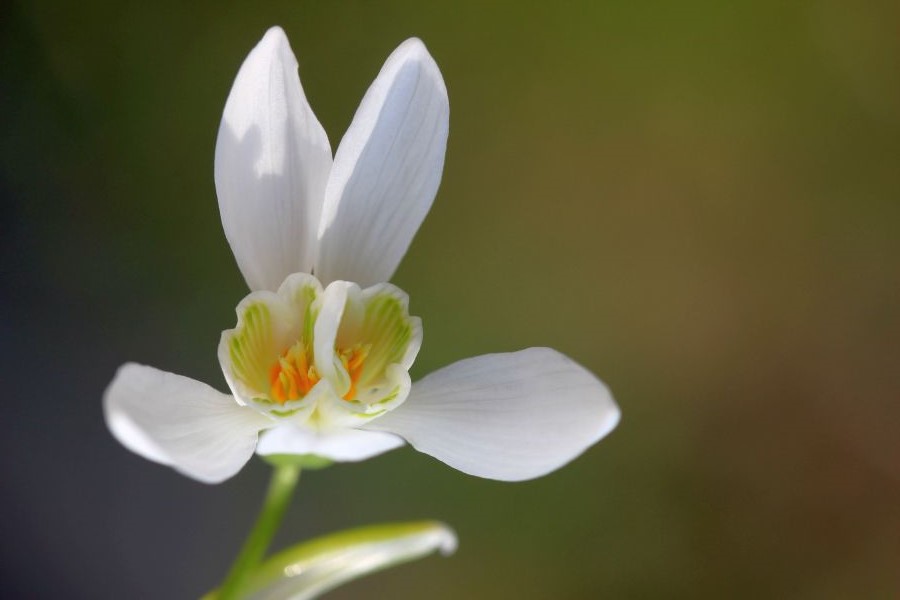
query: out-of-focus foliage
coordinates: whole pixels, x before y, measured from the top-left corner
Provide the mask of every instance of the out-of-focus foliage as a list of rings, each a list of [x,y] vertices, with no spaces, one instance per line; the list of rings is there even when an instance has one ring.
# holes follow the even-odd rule
[[[233,326],[235,303],[247,292],[221,231],[212,181],[213,146],[224,101],[239,63],[269,25],[281,24],[291,38],[307,94],[335,147],[363,93],[389,52],[406,36],[421,36],[442,69],[450,93],[451,125],[446,170],[437,201],[396,277],[426,327],[416,375],[473,354],[548,344],[595,370],[613,389],[625,415],[619,430],[569,467],[544,479],[513,486],[470,478],[404,449],[360,465],[338,466],[305,477],[278,544],[370,522],[436,517],[457,529],[461,548],[454,557],[396,569],[337,590],[332,598],[796,598],[892,597],[900,592],[896,566],[900,547],[900,147],[900,5],[885,0],[773,2],[401,2],[33,2],[0,8],[0,178],[0,370],[6,393],[0,437],[4,487],[3,588],[12,597],[197,597],[220,581],[261,498],[267,469],[260,463],[222,486],[204,487],[137,458],[116,445],[102,424],[99,395],[119,363],[135,359],[220,384],[215,350],[220,330]]]

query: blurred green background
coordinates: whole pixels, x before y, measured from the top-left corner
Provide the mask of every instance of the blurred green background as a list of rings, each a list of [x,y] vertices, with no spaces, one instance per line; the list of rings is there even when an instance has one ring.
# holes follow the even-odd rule
[[[900,587],[900,4],[889,0],[623,2],[147,2],[6,3],[0,21],[2,160],[0,367],[6,393],[0,436],[4,521],[0,560],[3,597],[194,598],[219,581],[256,513],[268,472],[258,460],[223,486],[204,486],[132,455],[114,441],[103,426],[99,397],[119,363],[133,359],[226,387],[215,358],[219,332],[234,325],[234,307],[247,291],[221,230],[212,177],[214,141],[224,101],[241,61],[270,25],[281,24],[291,39],[307,95],[336,147],[361,97],[390,51],[407,36],[421,36],[442,69],[450,93],[451,127],[445,174],[435,205],[395,278],[425,323],[425,341],[413,377],[466,356],[547,344],[595,370],[611,387],[625,415],[617,431],[566,468],[537,481],[510,485],[468,477],[410,449],[305,475],[277,545],[350,526],[382,521],[437,517],[456,527],[462,545],[451,559],[432,558],[360,581],[328,596],[337,599],[848,598],[896,598]]]

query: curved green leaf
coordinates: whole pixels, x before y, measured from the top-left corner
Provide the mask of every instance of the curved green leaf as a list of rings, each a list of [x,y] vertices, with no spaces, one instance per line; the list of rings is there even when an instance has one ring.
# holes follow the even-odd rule
[[[455,551],[457,543],[455,533],[446,525],[433,521],[416,522],[368,526],[327,535],[296,545],[274,555],[248,576],[244,591],[248,600],[310,600],[331,589],[362,576],[396,565],[423,557],[435,551],[447,556]],[[202,600],[215,600],[218,594],[214,591],[206,595]]]

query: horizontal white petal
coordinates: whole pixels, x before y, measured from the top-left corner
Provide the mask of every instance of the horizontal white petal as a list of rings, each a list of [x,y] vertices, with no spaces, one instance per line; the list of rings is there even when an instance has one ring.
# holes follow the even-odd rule
[[[130,363],[121,366],[104,395],[104,411],[107,424],[114,436],[127,448],[148,459],[171,466],[182,473],[205,483],[217,483],[234,475],[252,456],[260,429],[272,426],[272,421],[249,408],[238,405],[232,397],[217,391],[202,382],[142,365]]]
[[[466,473],[482,477],[510,481],[534,478],[555,470],[573,459],[612,430],[618,422],[620,413],[606,386],[588,371],[560,353],[548,348],[531,348],[520,352],[488,355],[463,360],[435,372],[415,383],[407,401],[392,411],[368,423],[366,429],[392,432],[404,438],[414,447]]]
[[[332,163],[330,144],[324,131],[306,100],[297,71],[297,63],[284,32],[273,26],[250,53],[241,67],[227,100],[219,129],[215,157],[215,181],[223,227],[241,271],[251,289],[275,291],[286,276],[294,272],[312,272],[325,187]]]
[[[270,430],[261,436],[257,450],[261,455],[286,454],[301,455],[310,454],[326,458],[338,462],[356,462],[375,456],[403,445],[403,440],[397,436],[385,433],[352,429],[343,429],[327,432],[318,432],[288,424]]]
[[[326,188],[315,270],[323,284],[339,279],[357,282],[362,287],[388,281],[396,269],[433,202],[442,174],[448,131],[449,107],[446,89],[438,67],[420,40],[411,38],[399,46],[390,56],[365,96],[336,152],[333,169]]]

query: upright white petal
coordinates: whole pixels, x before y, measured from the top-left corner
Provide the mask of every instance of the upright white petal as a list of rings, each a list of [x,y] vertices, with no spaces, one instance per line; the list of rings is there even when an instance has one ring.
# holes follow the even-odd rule
[[[238,73],[226,103],[218,135],[215,158],[215,181],[223,227],[241,271],[252,290],[276,290],[285,277],[294,272],[311,272],[325,187],[332,163],[330,144],[325,133],[306,100],[297,71],[297,63],[284,32],[273,26],[250,53]]]
[[[192,379],[146,366],[130,363],[121,366],[104,395],[104,411],[107,425],[116,438],[127,448],[148,459],[171,466],[188,476],[206,483],[217,483],[234,475],[251,457],[255,448],[259,430],[271,426],[273,422],[250,408],[238,405],[231,396],[220,393],[207,385]]]
[[[339,145],[327,187],[320,229],[316,273],[323,284],[340,279],[357,282],[363,287],[390,280],[430,207],[438,188],[443,167],[448,131],[449,107],[446,89],[438,67],[420,40],[411,38],[399,46],[391,55],[367,92],[347,132]]]
[[[283,454],[305,455],[311,454],[339,462],[353,462],[366,459],[403,445],[404,441],[397,436],[382,432],[347,429],[321,432],[286,424],[266,432],[260,439],[257,452],[262,455]]]
[[[589,372],[560,353],[547,348],[531,348],[520,352],[480,356],[460,361],[433,373],[413,385],[413,389],[405,404],[367,424],[365,428],[391,432],[403,437],[414,447],[466,473],[482,477],[511,481],[535,478],[563,466],[611,431],[619,421],[620,412],[605,385]]]

